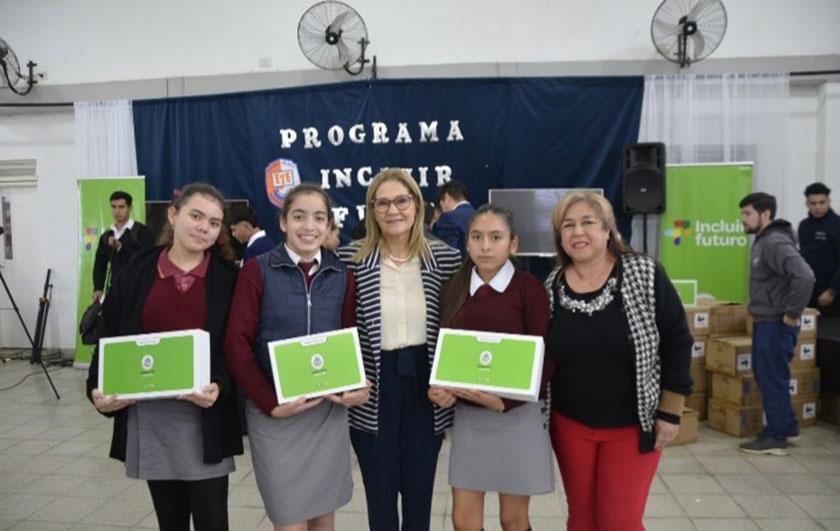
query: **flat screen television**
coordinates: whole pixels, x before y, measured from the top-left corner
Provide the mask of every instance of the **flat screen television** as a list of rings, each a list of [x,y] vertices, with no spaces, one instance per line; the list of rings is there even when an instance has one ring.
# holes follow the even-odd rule
[[[518,256],[533,256],[550,257],[555,255],[551,218],[552,212],[561,199],[571,192],[578,191],[591,191],[603,195],[603,189],[585,188],[557,188],[553,189],[489,189],[489,202],[507,208],[513,213],[514,221],[519,237],[519,243]]]

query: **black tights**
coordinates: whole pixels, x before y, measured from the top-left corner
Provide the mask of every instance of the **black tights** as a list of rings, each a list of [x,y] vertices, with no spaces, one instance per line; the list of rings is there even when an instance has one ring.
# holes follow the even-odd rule
[[[169,480],[151,480],[147,482],[149,487],[159,525],[160,531],[190,531],[190,516],[192,515],[195,531],[228,531],[227,497],[228,493],[228,475],[220,477],[205,480],[191,481]]]

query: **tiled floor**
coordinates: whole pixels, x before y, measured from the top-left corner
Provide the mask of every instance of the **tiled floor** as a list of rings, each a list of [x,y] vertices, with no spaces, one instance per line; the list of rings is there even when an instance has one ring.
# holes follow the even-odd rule
[[[13,361],[0,365],[0,463],[0,530],[62,530],[150,529],[157,526],[145,483],[125,478],[122,464],[107,458],[112,423],[98,414],[83,396],[85,372],[69,368],[52,370],[51,375],[63,398],[56,401],[42,372],[25,361]],[[803,430],[804,442],[787,457],[747,456],[738,452],[736,439],[702,428],[698,444],[666,449],[648,502],[645,521],[648,530],[840,530],[840,428],[824,424]],[[229,500],[231,528],[237,530],[270,530],[247,455],[237,458],[237,471],[232,475]],[[558,492],[532,499],[531,513],[533,529],[564,529],[565,499],[558,478]],[[438,468],[433,509],[433,530],[451,530],[451,502],[447,482],[448,448],[445,444]],[[353,467],[356,487],[352,501],[337,513],[337,530],[361,530],[366,528],[364,495],[357,465]],[[497,497],[490,495],[486,505],[486,530],[499,529]],[[30,372],[25,381],[8,390]]]

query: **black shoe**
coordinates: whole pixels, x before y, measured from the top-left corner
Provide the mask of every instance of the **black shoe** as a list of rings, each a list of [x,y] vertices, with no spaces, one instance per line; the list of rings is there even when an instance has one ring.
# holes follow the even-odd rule
[[[744,452],[752,454],[767,455],[784,456],[788,455],[786,441],[779,441],[768,436],[760,435],[755,440],[739,444],[739,449]]]

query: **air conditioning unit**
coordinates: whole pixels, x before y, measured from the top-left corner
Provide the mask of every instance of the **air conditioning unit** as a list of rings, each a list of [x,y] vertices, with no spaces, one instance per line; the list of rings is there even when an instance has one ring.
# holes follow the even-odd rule
[[[19,159],[17,160],[0,160],[0,187],[19,186],[37,186],[38,177],[36,171],[36,159]]]

